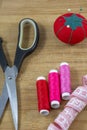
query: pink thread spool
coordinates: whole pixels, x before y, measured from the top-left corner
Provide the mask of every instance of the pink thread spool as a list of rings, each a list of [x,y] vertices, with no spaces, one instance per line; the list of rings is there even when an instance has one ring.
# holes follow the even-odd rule
[[[70,98],[71,88],[70,73],[70,68],[68,63],[66,62],[62,62],[60,65],[60,81],[61,89],[61,93],[62,99],[67,100],[71,99]]]
[[[49,91],[50,103],[52,108],[56,108],[55,109],[60,107],[60,87],[59,78],[59,74],[57,70],[52,70],[49,72],[48,79],[49,87]]]

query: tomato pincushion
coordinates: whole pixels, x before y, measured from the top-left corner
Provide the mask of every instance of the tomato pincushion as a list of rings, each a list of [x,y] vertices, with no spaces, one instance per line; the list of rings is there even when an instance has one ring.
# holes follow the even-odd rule
[[[84,17],[79,14],[71,13],[67,13],[63,15],[58,17],[55,21],[54,24],[54,32],[58,38],[59,39],[63,42],[69,44],[73,45],[79,43],[85,38],[86,38],[87,34],[87,19],[86,21],[85,17]]]

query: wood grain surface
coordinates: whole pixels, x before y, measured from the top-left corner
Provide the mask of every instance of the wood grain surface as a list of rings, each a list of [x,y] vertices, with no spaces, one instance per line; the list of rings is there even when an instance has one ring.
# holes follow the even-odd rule
[[[37,104],[36,85],[35,85],[37,77],[42,75],[46,77],[47,79],[48,72],[52,69],[59,68],[60,63],[64,61],[68,62],[70,65],[71,71],[71,75],[72,89],[74,90],[77,86],[82,85],[82,76],[86,74],[87,74],[87,39],[86,39],[79,44],[78,44],[74,46],[70,46],[63,43],[56,38],[53,32],[53,24],[56,18],[60,15],[67,13],[67,8],[71,8],[72,12],[77,13],[81,13],[83,16],[87,18],[87,0],[33,0],[0,0],[0,37],[2,37],[4,41],[3,43],[3,47],[7,58],[10,65],[12,65],[14,60],[15,53],[18,37],[18,25],[21,19],[26,18],[31,18],[35,20],[38,24],[40,32],[40,38],[37,49],[29,56],[25,59],[21,67],[19,74],[17,78],[17,91],[18,95],[19,111],[19,130],[47,130],[48,125],[50,124],[63,109],[66,102],[62,100],[60,108],[56,110],[51,109],[49,116],[45,117],[40,115],[38,111]],[[13,119],[12,121],[11,111],[9,103],[8,103],[5,110],[3,117],[0,120],[0,130],[14,130]],[[87,106],[78,116],[72,124],[69,130],[87,130]],[[2,90],[4,81],[4,75],[1,68],[0,69],[0,95]],[[84,9],[80,12],[80,8]]]

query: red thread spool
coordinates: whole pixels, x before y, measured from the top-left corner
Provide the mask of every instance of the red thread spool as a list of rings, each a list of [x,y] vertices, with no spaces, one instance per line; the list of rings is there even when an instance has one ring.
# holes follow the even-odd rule
[[[79,14],[69,13],[67,13],[63,15],[58,17],[55,21],[54,24],[54,32],[58,39],[59,39],[63,42],[69,44],[74,45],[80,42],[85,38],[87,37],[87,22],[86,18]]]
[[[40,114],[44,115],[48,115],[50,110],[49,97],[48,88],[48,84],[45,78],[46,77],[38,77],[36,82],[37,90],[38,104],[38,109],[40,113]]]
[[[61,101],[60,96],[60,84],[59,80],[60,82],[59,78],[59,74],[57,70],[51,70],[49,73],[48,77],[49,87],[49,94],[51,107],[55,109],[60,107],[60,99]]]

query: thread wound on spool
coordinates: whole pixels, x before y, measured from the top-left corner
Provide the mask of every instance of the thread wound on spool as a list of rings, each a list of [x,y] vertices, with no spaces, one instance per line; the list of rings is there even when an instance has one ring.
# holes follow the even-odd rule
[[[49,91],[50,103],[52,108],[56,108],[55,109],[60,107],[60,86],[59,79],[59,75],[58,71],[54,69],[55,70],[51,70],[48,75]]]
[[[49,114],[50,109],[49,98],[48,88],[48,84],[45,78],[46,77],[40,76],[42,77],[38,77],[36,83],[37,91],[38,105],[38,109],[40,113],[40,114],[45,115],[45,116]]]
[[[69,100],[70,99],[71,87],[70,74],[70,68],[68,63],[66,62],[62,62],[60,65],[60,77],[61,91],[62,99],[65,100]]]

